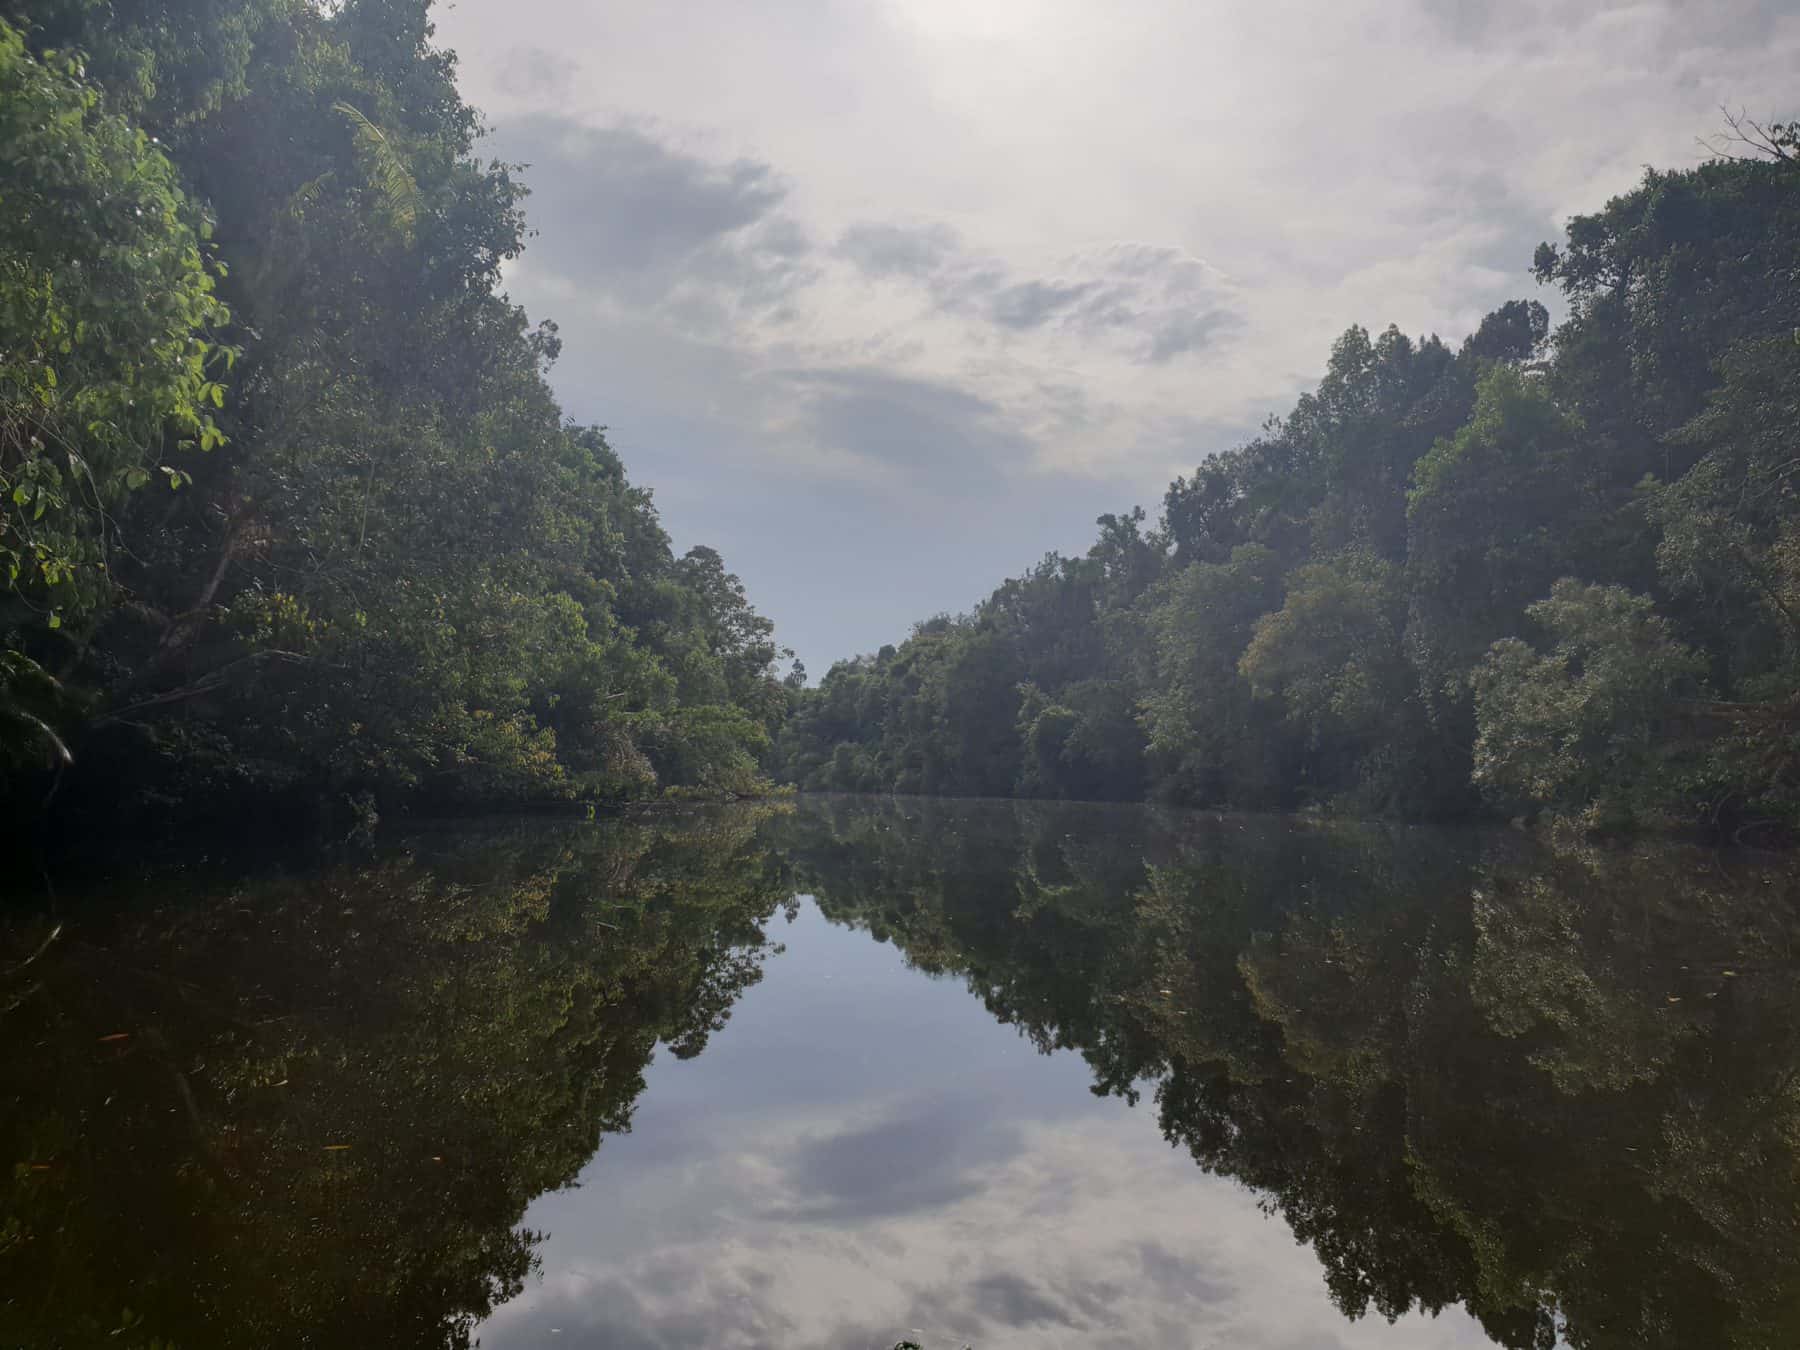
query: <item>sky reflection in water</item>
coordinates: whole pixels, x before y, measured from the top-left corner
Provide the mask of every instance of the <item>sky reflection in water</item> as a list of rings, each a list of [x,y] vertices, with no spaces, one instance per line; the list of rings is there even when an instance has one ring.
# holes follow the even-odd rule
[[[1660,845],[1544,848],[1518,834],[1072,805],[804,798],[788,812],[744,806],[602,822],[490,821],[267,866],[203,865],[63,891],[56,915],[15,906],[0,922],[0,1342],[55,1347],[467,1347],[777,1347],[782,1350],[886,1350],[904,1336],[932,1347],[1084,1346],[1347,1350],[1357,1347],[1549,1347],[1563,1331],[1585,1350],[1776,1350],[1800,1339],[1800,876],[1793,859]]]
[[[1317,1260],[1238,1183],[1204,1174],[1160,1137],[1153,1107],[1093,1096],[1089,1068],[1071,1051],[1043,1057],[1014,1028],[997,1023],[960,981],[908,969],[894,947],[826,921],[809,898],[796,922],[774,935],[787,944],[697,1060],[657,1059],[628,1135],[607,1139],[575,1189],[540,1198],[524,1222],[551,1235],[540,1247],[544,1274],[479,1330],[483,1345],[499,1350],[542,1345],[610,1347],[887,1347],[906,1333],[928,1346],[1242,1347],[1246,1350],[1485,1346],[1491,1343],[1463,1312],[1349,1322],[1329,1303]]]

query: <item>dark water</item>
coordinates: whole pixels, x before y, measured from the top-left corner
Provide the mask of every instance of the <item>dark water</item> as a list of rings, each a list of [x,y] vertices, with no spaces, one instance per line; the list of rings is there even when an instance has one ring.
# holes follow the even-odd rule
[[[1673,847],[1551,851],[1513,835],[1018,804],[804,800],[791,811],[745,808],[599,825],[515,823],[423,833],[382,854],[233,877],[202,866],[0,919],[0,1347],[450,1346],[531,1347],[998,1347],[1784,1347],[1800,1344],[1800,885],[1791,861]]]

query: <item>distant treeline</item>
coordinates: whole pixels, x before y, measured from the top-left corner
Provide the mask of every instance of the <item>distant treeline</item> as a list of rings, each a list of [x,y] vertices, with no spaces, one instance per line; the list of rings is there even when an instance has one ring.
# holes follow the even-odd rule
[[[41,807],[207,812],[282,801],[376,806],[752,790],[788,694],[771,676],[772,631],[712,549],[675,557],[646,490],[632,486],[600,430],[567,424],[544,378],[559,342],[499,292],[499,272],[527,237],[515,167],[480,158],[478,114],[458,97],[453,56],[433,48],[426,0],[130,0],[0,0],[0,797],[16,812]]]
[[[923,621],[902,644],[834,665],[819,687],[801,695],[778,744],[781,774],[806,788],[1166,801],[1261,808],[1315,806],[1417,817],[1548,812],[1600,827],[1633,823],[1794,824],[1800,785],[1800,126],[1737,122],[1718,157],[1688,172],[1648,172],[1638,189],[1570,222],[1565,243],[1539,246],[1532,272],[1563,292],[1569,317],[1552,333],[1544,306],[1520,299],[1495,310],[1461,346],[1351,328],[1335,345],[1324,380],[1253,439],[1171,484],[1154,528],[1143,510],[1101,517],[1098,542],[1081,559],[1050,555],[1026,576],[1007,581],[969,615]]]

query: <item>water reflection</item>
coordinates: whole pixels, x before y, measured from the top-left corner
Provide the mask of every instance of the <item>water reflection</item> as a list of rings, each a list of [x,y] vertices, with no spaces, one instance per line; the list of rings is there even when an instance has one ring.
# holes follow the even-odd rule
[[[10,1167],[0,1219],[0,1345],[455,1345],[883,1347],[906,1335],[932,1346],[1247,1346],[1774,1347],[1800,1343],[1800,889],[1791,864],[1675,848],[1546,851],[1516,835],[1165,814],[1143,808],[803,799],[792,812],[733,810],[644,823],[469,830],[426,838],[382,859],[244,881],[153,885],[64,913],[65,934],[33,962],[51,921],[21,917],[0,929],[0,1135]]]
[[[1514,1347],[1583,1346],[1771,1346],[1800,1344],[1800,1036],[1799,892],[1791,868],[1673,847],[1545,852],[1510,834],[1390,829],[1085,808],[841,803],[795,817],[783,845],[826,914],[896,942],[921,969],[959,974],[999,1019],[1018,1024],[1037,1045],[1079,1050],[1099,1091],[1129,1097],[1151,1083],[1163,1131],[1208,1171],[1246,1182],[1316,1252],[1334,1303],[1349,1317],[1466,1306],[1495,1342]]]
[[[1087,1068],[1076,1055],[1046,1056],[986,1012],[957,979],[923,979],[893,947],[826,920],[810,902],[783,936],[785,950],[700,1059],[652,1065],[630,1136],[609,1142],[576,1191],[543,1198],[526,1221],[547,1231],[542,1275],[479,1330],[489,1350],[529,1347],[794,1347],[798,1350],[886,1350],[904,1336],[932,1349],[1099,1346],[1135,1350],[1219,1345],[1255,1350],[1421,1350],[1486,1345],[1480,1329],[1459,1314],[1348,1325],[1326,1297],[1315,1260],[1237,1184],[1205,1174],[1161,1139],[1150,1112],[1089,1093]]]
[[[536,1236],[519,1222],[530,1199],[573,1180],[604,1134],[625,1128],[655,1044],[695,1055],[760,968],[764,920],[788,894],[754,839],[754,815],[586,830],[547,827],[438,836],[383,861],[210,888],[161,882],[113,913],[89,905],[64,915],[64,935],[27,967],[49,921],[12,925],[0,958],[0,1136],[8,1166],[0,1225],[0,1344],[11,1346],[449,1346],[467,1344],[472,1325],[522,1288]]]

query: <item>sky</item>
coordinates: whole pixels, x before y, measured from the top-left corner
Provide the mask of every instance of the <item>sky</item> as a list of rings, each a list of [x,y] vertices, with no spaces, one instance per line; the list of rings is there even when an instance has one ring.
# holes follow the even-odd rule
[[[1800,0],[679,0],[465,0],[439,10],[437,41],[459,52],[463,94],[486,114],[484,153],[524,165],[534,237],[505,280],[516,301],[560,326],[565,348],[551,378],[570,416],[606,425],[634,480],[652,487],[675,546],[714,545],[816,680],[833,660],[904,638],[914,620],[967,608],[1050,551],[1085,552],[1101,512],[1158,507],[1170,478],[1246,438],[1318,379],[1334,338],[1352,323],[1460,340],[1498,303],[1540,293],[1528,270],[1534,246],[1656,167],[1696,164],[1730,108],[1760,118],[1794,117]]]

